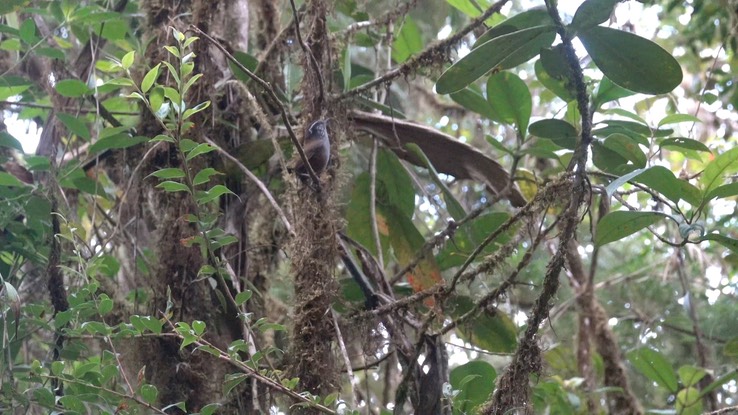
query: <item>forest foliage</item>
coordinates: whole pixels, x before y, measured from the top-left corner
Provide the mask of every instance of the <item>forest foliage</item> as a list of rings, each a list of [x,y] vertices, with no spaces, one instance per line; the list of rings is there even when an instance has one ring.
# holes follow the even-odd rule
[[[585,0],[576,2],[487,0],[356,0],[128,1],[9,0],[0,4],[0,333],[0,410],[4,413],[330,413],[503,414],[507,413],[716,414],[738,409],[738,276],[736,105],[735,64],[737,11],[734,2]],[[302,143],[307,127],[320,118],[328,120],[332,157],[327,171],[298,178],[289,171],[290,160],[307,159]],[[35,130],[39,143],[35,151],[24,149]]]

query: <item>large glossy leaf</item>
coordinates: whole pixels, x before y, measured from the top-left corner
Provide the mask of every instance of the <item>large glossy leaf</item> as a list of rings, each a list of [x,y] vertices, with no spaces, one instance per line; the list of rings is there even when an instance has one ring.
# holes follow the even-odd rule
[[[554,30],[553,26],[537,26],[507,34],[493,39],[472,50],[469,54],[462,58],[443,73],[436,84],[436,91],[440,94],[447,94],[459,91],[478,79],[489,71],[502,66],[508,58],[522,56],[519,54],[528,54],[530,50],[536,50],[528,59],[539,53],[540,48],[550,45],[551,41],[550,35]]]
[[[494,388],[496,378],[497,374],[493,366],[482,360],[474,360],[466,363],[451,370],[449,380],[454,390],[459,390],[460,392],[455,399],[454,414],[474,413],[475,408],[484,403],[489,397]]]
[[[655,350],[645,347],[627,353],[628,360],[638,371],[670,392],[675,394],[678,390],[678,382],[677,377],[670,363],[663,354]]]
[[[586,49],[597,66],[603,73],[615,83],[630,90],[647,94],[661,94],[671,92],[682,80],[682,70],[675,58],[658,45],[651,41],[631,33],[605,27],[595,26],[579,33],[579,37]]]
[[[614,211],[604,216],[597,224],[595,239],[595,245],[600,246],[622,239],[643,229],[663,219],[668,216],[660,212],[636,211]]]
[[[532,108],[532,98],[527,86],[518,76],[510,72],[505,71],[490,76],[487,82],[487,99],[495,116],[493,119],[496,121],[509,124],[514,124],[518,127],[518,131],[524,136],[530,119]]]

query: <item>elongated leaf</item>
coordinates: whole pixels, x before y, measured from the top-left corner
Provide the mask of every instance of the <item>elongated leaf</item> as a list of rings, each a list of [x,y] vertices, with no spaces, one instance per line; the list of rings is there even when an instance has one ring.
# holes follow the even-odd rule
[[[457,221],[462,219],[467,215],[464,209],[442,180],[439,177],[437,172],[430,161],[417,144],[411,143],[407,145],[407,147],[426,167],[434,183],[441,189],[448,212]]]
[[[392,49],[392,58],[398,63],[402,63],[415,53],[423,49],[424,46],[420,31],[414,20],[410,16],[406,16],[405,20],[400,30],[395,39]]]
[[[535,48],[536,52],[529,59],[536,55],[541,47],[549,46],[550,42],[546,43],[554,29],[553,26],[538,26],[510,33],[493,39],[472,50],[468,55],[458,61],[442,74],[436,85],[436,91],[440,94],[447,94],[459,91],[478,79],[486,73],[502,64],[507,59],[519,52]]]
[[[738,182],[728,184],[719,186],[715,188],[705,196],[705,201],[711,200],[715,198],[724,198],[738,195]]]
[[[474,90],[471,86],[449,95],[453,100],[467,109],[473,111],[490,119],[495,119],[495,114],[489,103],[482,94]]]
[[[738,148],[732,148],[731,150],[719,155],[707,165],[700,178],[700,184],[705,194],[709,194],[714,189],[722,184],[726,175],[734,171],[738,166]]]
[[[682,80],[682,70],[675,58],[658,45],[651,41],[631,33],[599,26],[595,26],[579,33],[579,37],[586,49],[597,66],[605,75],[615,83],[630,90],[647,94],[661,94],[671,92]]]
[[[75,79],[67,79],[58,81],[55,86],[56,91],[61,95],[65,97],[79,97],[87,94],[90,90],[85,83],[79,80]]]
[[[688,114],[670,114],[663,118],[658,124],[659,127],[670,124],[681,123],[685,122],[696,123],[701,123],[700,119],[692,115]]]
[[[682,149],[705,152],[711,152],[709,148],[704,144],[696,140],[691,139],[682,137],[675,137],[673,138],[666,138],[659,142],[659,147],[663,148]]]
[[[679,387],[677,378],[671,365],[663,354],[650,348],[644,347],[629,352],[627,356],[632,365],[640,372],[648,378],[663,387],[671,393],[676,393]]]
[[[518,76],[510,72],[505,71],[490,76],[487,82],[487,99],[495,115],[495,120],[499,122],[507,123],[516,125],[521,135],[525,135],[530,118],[532,109],[532,98],[527,86]]]
[[[90,153],[97,153],[109,149],[120,149],[127,148],[150,140],[146,137],[140,136],[132,137],[128,134],[124,133],[122,134],[118,134],[108,137],[103,138],[97,141],[90,146]]]
[[[89,141],[91,137],[90,133],[83,119],[73,116],[69,114],[62,113],[58,113],[57,116],[67,128],[69,131],[86,140]]]
[[[668,216],[660,212],[619,211],[615,211],[604,216],[597,225],[595,239],[595,245],[600,246],[622,239],[643,229],[667,217]]]
[[[731,238],[715,233],[711,233],[702,237],[701,240],[702,241],[708,240],[717,242],[727,248],[734,253],[738,254],[738,240]]]
[[[604,146],[630,161],[637,167],[644,167],[647,161],[646,156],[640,148],[637,142],[636,142],[626,135],[617,133],[609,136],[604,142]]]
[[[477,39],[473,47],[473,49],[497,37],[525,29],[537,26],[549,25],[553,24],[550,16],[544,7],[536,7],[517,14],[501,22],[490,29]],[[532,57],[531,55],[526,58],[524,54],[520,54],[519,58],[510,58],[505,64],[504,69],[511,68],[523,63]],[[548,44],[553,43],[553,37]],[[552,32],[551,36],[556,37]]]

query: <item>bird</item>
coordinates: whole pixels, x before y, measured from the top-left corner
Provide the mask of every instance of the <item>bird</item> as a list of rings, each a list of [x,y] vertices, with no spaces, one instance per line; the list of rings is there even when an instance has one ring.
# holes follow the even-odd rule
[[[326,168],[330,159],[330,142],[327,130],[327,119],[321,119],[312,123],[307,130],[302,143],[303,148],[306,158],[316,175],[320,175]],[[307,169],[302,159],[298,156],[290,164],[289,170],[294,172],[303,181],[307,180],[309,176]]]

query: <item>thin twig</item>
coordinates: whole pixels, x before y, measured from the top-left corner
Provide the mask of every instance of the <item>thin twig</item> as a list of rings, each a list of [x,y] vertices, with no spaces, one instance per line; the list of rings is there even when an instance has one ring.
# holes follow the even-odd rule
[[[299,16],[295,5],[294,0],[290,0],[290,4],[293,12],[293,20],[295,27],[295,31],[298,42],[303,50],[303,51],[308,58],[314,71],[319,84],[319,99],[318,103],[322,105],[324,101],[325,93],[324,81],[317,61],[312,51],[302,38],[299,26]]]
[[[229,160],[236,164],[249,179],[254,182],[259,189],[269,201],[278,214],[287,230],[290,234],[294,235],[294,231],[285,214],[279,205],[264,184],[246,167],[237,159],[219,146],[213,141],[207,137],[203,136],[203,140],[215,148],[219,152]]]
[[[384,264],[382,248],[377,222],[376,209],[376,181],[377,167],[376,165],[377,161],[378,141],[376,137],[374,137],[370,157],[370,217],[372,233],[377,254],[377,258],[380,268],[384,271]]]
[[[481,15],[474,19],[466,26],[454,35],[442,41],[434,43],[416,55],[412,57],[394,69],[375,79],[334,97],[335,101],[339,101],[350,98],[402,76],[406,75],[429,62],[436,61],[438,54],[461,41],[466,35],[485,22],[489,17],[498,12],[510,0],[501,0],[491,6]]]
[[[313,169],[297,136],[291,126],[289,121],[289,117],[286,109],[269,83],[264,80],[253,73],[237,60],[217,41],[194,25],[190,25],[190,29],[204,38],[212,44],[222,52],[224,56],[252,79],[260,85],[270,98],[272,102],[279,110],[286,129],[310,177],[314,183],[319,184],[320,180]]]

